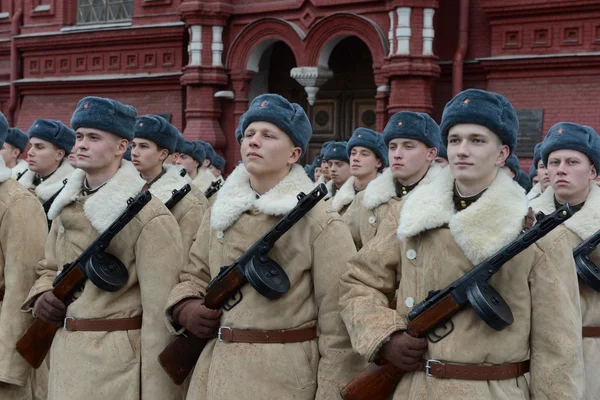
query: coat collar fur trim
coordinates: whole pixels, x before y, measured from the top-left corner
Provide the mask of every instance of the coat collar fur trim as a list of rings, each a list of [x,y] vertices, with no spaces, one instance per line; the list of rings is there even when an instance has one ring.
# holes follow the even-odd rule
[[[243,213],[254,208],[267,215],[278,216],[288,213],[298,202],[297,195],[301,192],[308,193],[313,190],[314,185],[300,165],[294,165],[288,175],[269,191],[256,199],[256,192],[250,187],[250,174],[241,163],[231,174],[217,194],[217,199],[211,210],[211,226],[215,229],[224,231],[233,225]]]
[[[403,240],[417,235],[424,231],[440,227],[447,224],[454,239],[466,256],[473,264],[477,264],[496,252],[516,238],[522,232],[524,219],[528,211],[528,202],[522,188],[507,175],[504,171],[500,170],[494,182],[477,201],[467,208],[457,213],[453,203],[454,185],[454,178],[449,168],[444,168],[430,184],[417,187],[404,202],[399,222],[398,237]]]

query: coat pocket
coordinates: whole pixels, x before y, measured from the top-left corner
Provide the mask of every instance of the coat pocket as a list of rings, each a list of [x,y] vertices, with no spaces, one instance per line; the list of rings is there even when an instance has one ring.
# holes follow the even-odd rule
[[[123,370],[129,370],[134,365],[139,362],[140,354],[140,330],[133,330],[131,331],[114,331],[110,333],[112,339],[113,347],[116,352],[120,365]]]
[[[287,354],[292,366],[300,389],[304,389],[316,384],[317,369],[318,357],[313,350],[316,350],[316,341],[308,341],[310,342],[287,343],[283,346]]]

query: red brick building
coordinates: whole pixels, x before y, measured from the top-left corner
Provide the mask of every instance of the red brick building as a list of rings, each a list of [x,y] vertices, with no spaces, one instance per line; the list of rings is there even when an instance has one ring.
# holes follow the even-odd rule
[[[108,96],[135,106],[139,113],[169,114],[173,123],[189,138],[203,138],[227,156],[230,169],[239,155],[233,134],[239,117],[254,96],[268,91],[281,94],[305,107],[313,123],[314,131],[310,159],[324,140],[347,139],[358,125],[382,130],[390,114],[405,109],[429,112],[439,121],[442,108],[455,91],[472,86],[504,93],[520,112],[522,127],[519,156],[529,156],[532,146],[556,121],[569,120],[600,128],[600,2],[591,0],[167,0],[0,0],[0,109],[12,124],[26,130],[35,118],[55,118],[68,122],[78,99],[86,95]]]

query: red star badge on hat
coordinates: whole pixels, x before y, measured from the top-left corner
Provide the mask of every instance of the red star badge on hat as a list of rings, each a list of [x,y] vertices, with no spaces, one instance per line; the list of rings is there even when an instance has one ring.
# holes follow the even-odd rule
[[[361,138],[361,135],[360,134],[356,137]]]
[[[561,134],[564,132],[562,128],[560,128],[557,133],[560,135]]]
[[[143,122],[140,122],[139,125],[140,127],[143,126]]]
[[[398,126],[403,126],[403,122],[401,120],[399,123],[398,121]]]
[[[262,103],[261,101],[260,107],[264,107],[262,108],[266,107],[267,103],[267,101],[263,101]]]
[[[335,148],[334,147],[333,152],[336,152],[337,150],[337,148]]]
[[[88,105],[86,102],[83,107],[83,108],[87,110],[89,106]]]
[[[470,100],[467,98],[462,102],[465,104],[469,104]]]

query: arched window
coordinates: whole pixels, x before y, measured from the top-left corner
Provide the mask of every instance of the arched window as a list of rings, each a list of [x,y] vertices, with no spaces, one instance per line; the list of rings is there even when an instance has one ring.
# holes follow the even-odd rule
[[[112,22],[126,21],[131,20],[134,6],[134,0],[78,0],[77,15],[77,24],[94,24]]]

